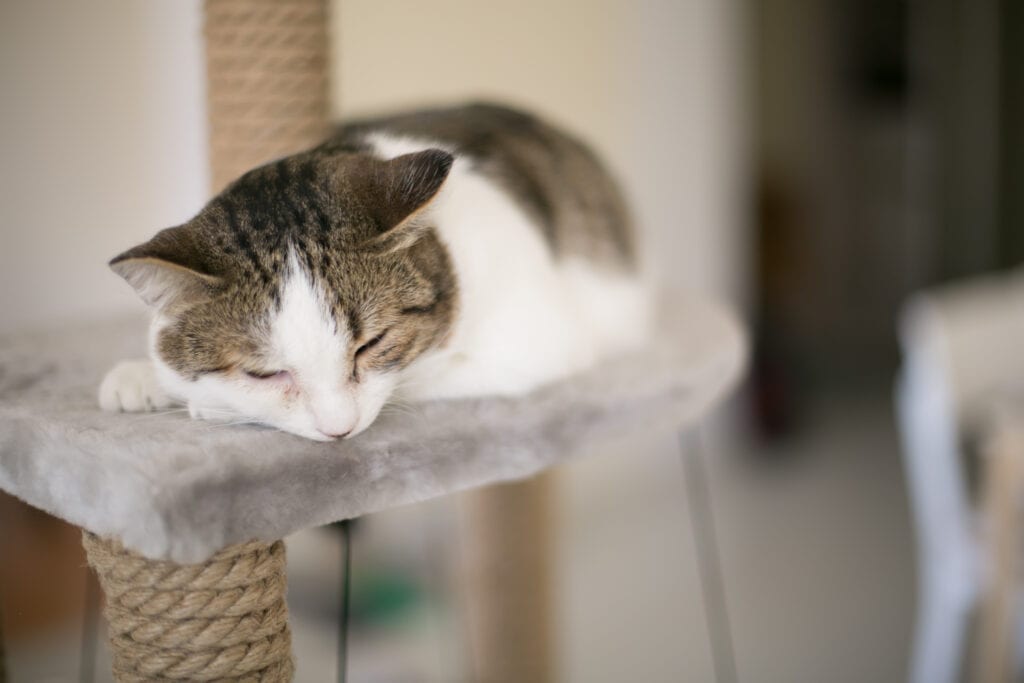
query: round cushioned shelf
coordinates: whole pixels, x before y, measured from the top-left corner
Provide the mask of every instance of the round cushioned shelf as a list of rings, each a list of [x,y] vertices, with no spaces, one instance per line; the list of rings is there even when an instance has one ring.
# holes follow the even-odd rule
[[[185,411],[112,415],[99,411],[95,392],[104,373],[119,359],[145,356],[145,323],[139,317],[48,332],[0,338],[0,489],[96,534],[113,536],[144,556],[183,563],[202,561],[227,545],[253,539],[274,540],[298,530],[486,484],[523,478],[561,461],[601,448],[622,445],[651,432],[684,429],[708,411],[738,379],[745,359],[745,340],[732,316],[702,300],[677,296],[663,310],[658,333],[645,348],[522,397],[429,402],[382,414],[369,429],[353,439],[323,444],[265,428],[192,421]]]

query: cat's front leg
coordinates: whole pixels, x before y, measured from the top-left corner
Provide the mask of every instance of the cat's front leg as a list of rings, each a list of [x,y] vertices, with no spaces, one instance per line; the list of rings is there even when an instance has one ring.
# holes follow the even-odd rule
[[[164,409],[174,404],[173,400],[159,385],[153,364],[150,360],[124,360],[116,365],[106,374],[99,388],[99,402],[103,410],[113,412],[140,412]]]

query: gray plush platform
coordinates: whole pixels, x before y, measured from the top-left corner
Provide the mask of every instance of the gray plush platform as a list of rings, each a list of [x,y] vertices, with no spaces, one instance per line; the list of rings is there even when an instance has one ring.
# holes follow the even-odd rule
[[[201,561],[227,544],[255,538],[272,541],[297,530],[490,483],[525,477],[561,461],[656,430],[672,431],[693,423],[724,395],[741,373],[745,352],[744,338],[733,319],[715,306],[677,297],[666,311],[660,337],[645,350],[519,399],[485,399],[422,404],[408,411],[383,414],[368,431],[349,441],[319,443],[258,427],[233,427],[193,421],[183,412],[156,414],[102,414],[95,393],[102,375],[116,360],[144,356],[144,320],[137,318],[52,332],[0,339],[0,488],[35,506],[97,533],[120,537],[127,546],[147,556],[185,562]]]

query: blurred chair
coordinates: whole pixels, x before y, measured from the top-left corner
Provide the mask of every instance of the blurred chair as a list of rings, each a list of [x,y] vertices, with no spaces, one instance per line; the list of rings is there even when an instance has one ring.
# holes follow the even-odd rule
[[[960,680],[972,614],[985,589],[988,574],[986,550],[973,494],[970,445],[978,443],[996,406],[1021,395],[1024,385],[1024,269],[940,288],[916,296],[907,306],[900,324],[904,363],[897,385],[896,408],[902,439],[908,485],[918,542],[919,598],[915,639],[909,678],[912,683],[951,683]]]

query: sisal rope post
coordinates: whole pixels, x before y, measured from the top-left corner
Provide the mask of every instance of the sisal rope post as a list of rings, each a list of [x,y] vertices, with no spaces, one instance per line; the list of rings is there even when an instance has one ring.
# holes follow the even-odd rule
[[[286,580],[283,542],[253,542],[230,546],[203,564],[185,565],[149,560],[124,549],[119,542],[84,532],[83,539],[90,565],[95,569],[105,594],[115,677],[120,682],[229,680],[274,683],[292,681],[293,667],[285,597]],[[204,17],[211,183],[215,193],[253,167],[318,144],[328,132],[327,0],[205,0]]]
[[[106,597],[104,612],[108,620],[114,675],[118,683],[140,683],[144,681],[229,681],[271,683],[286,683],[292,680],[293,666],[286,605],[285,552],[283,543],[250,542],[227,547],[203,564],[185,565],[147,559],[123,547],[120,542],[83,531],[83,541],[89,564],[96,572]]]
[[[119,682],[224,680],[281,683],[293,680],[293,666],[285,596],[286,580],[283,543],[251,542],[228,547],[206,562],[195,566],[148,560],[123,548],[119,542],[83,533],[89,564],[95,569],[105,594],[115,677]],[[327,0],[205,0],[204,17],[211,183],[214,193],[253,167],[321,143],[328,130],[328,89]]]
[[[210,157],[212,189],[216,192],[247,171],[273,159],[300,151],[322,142],[329,130],[327,0],[206,0],[204,27],[206,58]]]

